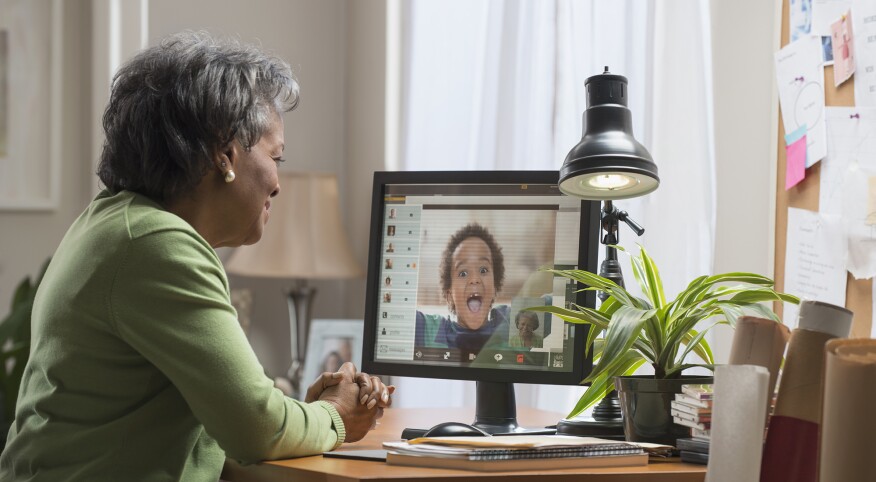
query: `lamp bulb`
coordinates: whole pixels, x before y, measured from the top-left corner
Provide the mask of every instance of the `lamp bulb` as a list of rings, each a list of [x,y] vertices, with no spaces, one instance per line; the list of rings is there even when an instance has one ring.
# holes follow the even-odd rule
[[[589,187],[601,190],[620,190],[629,188],[638,184],[638,180],[634,177],[620,174],[600,174],[586,179],[586,183]]]

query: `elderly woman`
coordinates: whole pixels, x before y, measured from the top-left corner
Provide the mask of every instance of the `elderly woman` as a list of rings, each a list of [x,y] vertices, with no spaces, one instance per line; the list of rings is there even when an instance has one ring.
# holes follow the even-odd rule
[[[1,480],[162,480],[217,481],[226,456],[245,463],[319,453],[362,438],[389,404],[392,388],[346,364],[337,373],[324,373],[310,389],[304,403],[285,397],[265,375],[239,325],[230,302],[228,280],[214,248],[257,243],[268,222],[272,198],[280,194],[277,171],[285,147],[282,115],[296,106],[299,90],[288,65],[249,46],[217,41],[202,33],[176,35],[136,56],[117,73],[103,121],[106,137],[98,171],[105,188],[70,228],[56,252],[41,285],[32,314],[32,355],[25,369],[16,412],[0,462]]]

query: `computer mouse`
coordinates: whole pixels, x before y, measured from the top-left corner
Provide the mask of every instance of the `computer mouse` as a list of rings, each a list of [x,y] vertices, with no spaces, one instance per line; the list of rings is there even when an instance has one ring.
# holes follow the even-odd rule
[[[480,428],[461,422],[445,422],[434,426],[427,431],[423,436],[428,437],[467,436],[490,436],[491,434]]]

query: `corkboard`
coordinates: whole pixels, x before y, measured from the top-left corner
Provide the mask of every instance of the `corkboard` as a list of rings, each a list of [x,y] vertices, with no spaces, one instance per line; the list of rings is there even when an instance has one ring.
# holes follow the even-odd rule
[[[775,262],[776,289],[783,290],[784,280],[785,257],[788,207],[794,207],[818,212],[821,162],[806,170],[806,178],[796,186],[786,191],[784,187],[786,158],[783,123],[778,123],[778,148],[776,185]],[[853,338],[870,337],[872,314],[872,280],[856,280],[851,274],[847,274],[846,307],[854,312],[854,318],[851,335]],[[838,87],[834,87],[832,65],[824,68],[825,102],[827,106],[854,106],[854,76]],[[789,41],[789,27],[788,18],[789,0],[783,0],[782,17],[781,45],[785,46]],[[775,308],[780,315],[782,308],[779,303]]]

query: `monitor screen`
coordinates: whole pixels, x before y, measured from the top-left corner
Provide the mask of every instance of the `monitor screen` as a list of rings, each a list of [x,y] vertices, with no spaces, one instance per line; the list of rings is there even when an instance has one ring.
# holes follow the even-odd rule
[[[568,307],[570,303],[593,307],[596,299],[592,291],[579,292],[580,287],[548,272],[545,268],[596,270],[599,226],[599,204],[563,195],[557,187],[557,171],[464,172],[375,172],[365,323],[363,370],[378,374],[501,382],[577,384],[589,373],[593,361],[585,356],[586,326],[567,323],[555,315],[526,308],[548,305]]]

